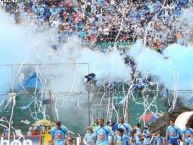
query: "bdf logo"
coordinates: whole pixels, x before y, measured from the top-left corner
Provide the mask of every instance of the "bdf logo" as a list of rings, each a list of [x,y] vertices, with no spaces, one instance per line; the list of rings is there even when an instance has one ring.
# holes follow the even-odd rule
[[[4,138],[1,138],[0,143],[0,145],[32,145],[32,141],[30,140],[25,140],[21,141],[17,140],[7,141],[9,140],[4,140]]]

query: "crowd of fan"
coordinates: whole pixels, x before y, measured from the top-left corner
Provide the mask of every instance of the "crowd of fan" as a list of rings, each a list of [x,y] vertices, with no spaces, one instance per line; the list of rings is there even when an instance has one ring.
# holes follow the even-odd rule
[[[174,23],[178,23],[178,18],[180,15],[182,9],[191,5],[191,2],[187,0],[179,0],[178,2],[167,0],[146,0],[142,1],[120,0],[86,0],[88,1],[80,0],[75,1],[69,0],[42,0],[20,1],[17,3],[7,3],[3,5],[4,9],[14,15],[17,23],[21,23],[30,22],[35,25],[37,30],[41,31],[51,27],[51,34],[57,38],[58,42],[65,42],[69,36],[75,35],[79,36],[82,42],[89,42],[91,47],[95,47],[95,44],[103,42],[108,42],[114,44],[114,42],[133,42],[138,39],[143,39],[146,44],[152,48],[156,48],[160,53],[167,45],[177,41],[177,39],[182,37],[182,34],[176,30]]]

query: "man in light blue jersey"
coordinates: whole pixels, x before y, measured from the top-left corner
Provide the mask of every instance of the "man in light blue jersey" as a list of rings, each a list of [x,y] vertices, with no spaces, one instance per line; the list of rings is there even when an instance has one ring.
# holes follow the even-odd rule
[[[193,129],[189,127],[191,126],[188,124],[185,125],[186,127],[187,128],[182,131],[184,144],[187,145],[188,145],[188,139],[191,134],[193,134]]]
[[[177,127],[174,125],[174,121],[170,121],[170,126],[168,126],[166,133],[166,138],[167,140],[169,145],[179,145],[180,143],[181,130]]]
[[[151,137],[150,132],[148,126],[145,126],[143,132],[143,134],[142,134],[144,138],[144,143],[145,145],[149,145],[151,141],[150,140]]]
[[[111,144],[111,141],[109,141],[108,137],[113,135],[110,129],[104,125],[104,119],[99,119],[99,126],[95,129],[95,133],[94,131],[96,145],[107,145]]]
[[[185,145],[193,145],[193,134],[192,132],[189,136]]]
[[[121,117],[118,125],[118,128],[122,128],[124,130],[124,134],[127,135],[128,135],[129,138],[130,135],[130,131],[131,133],[132,128],[130,124],[126,123],[125,122],[123,117]]]
[[[60,121],[57,121],[56,123],[56,127],[54,127],[51,129],[52,143],[54,145],[65,145],[66,139],[68,135],[68,129],[66,127],[62,126]]]
[[[111,133],[109,134],[113,135],[114,133],[112,126],[112,123],[110,119],[109,121],[107,121],[106,127],[108,127]],[[113,140],[112,136],[108,136],[108,141],[111,142],[113,141],[112,138]]]
[[[142,138],[141,135],[142,131],[141,133],[141,124],[139,123],[138,122],[135,126],[135,130],[134,139],[136,143],[137,144],[141,144],[142,139],[140,138]],[[140,142],[140,140],[141,140],[141,141]]]
[[[115,135],[114,140],[114,145],[129,145],[129,140],[128,135],[126,135],[124,134],[124,130],[121,128],[120,127],[117,131],[117,135]]]
[[[165,141],[164,137],[161,136],[160,132],[159,130],[156,134],[156,136],[154,136],[154,140],[153,145],[164,145]]]

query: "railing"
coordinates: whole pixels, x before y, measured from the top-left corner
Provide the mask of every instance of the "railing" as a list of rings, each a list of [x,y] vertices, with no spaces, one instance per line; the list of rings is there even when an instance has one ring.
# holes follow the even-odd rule
[[[109,48],[114,47],[115,43],[116,42],[98,42],[94,43],[89,41],[82,41],[82,47],[87,47],[91,48],[95,47],[93,48],[98,48],[102,51],[107,51]],[[126,48],[124,47],[129,47],[134,43],[132,42],[126,41],[128,42],[117,42],[116,45],[119,49]]]

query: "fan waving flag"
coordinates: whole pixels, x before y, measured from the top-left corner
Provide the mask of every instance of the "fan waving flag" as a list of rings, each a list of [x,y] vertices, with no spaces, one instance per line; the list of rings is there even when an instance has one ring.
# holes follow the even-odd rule
[[[152,123],[156,121],[159,117],[160,116],[155,115],[155,114],[151,112],[146,114],[145,114],[140,117],[140,120],[145,122],[146,123]]]

